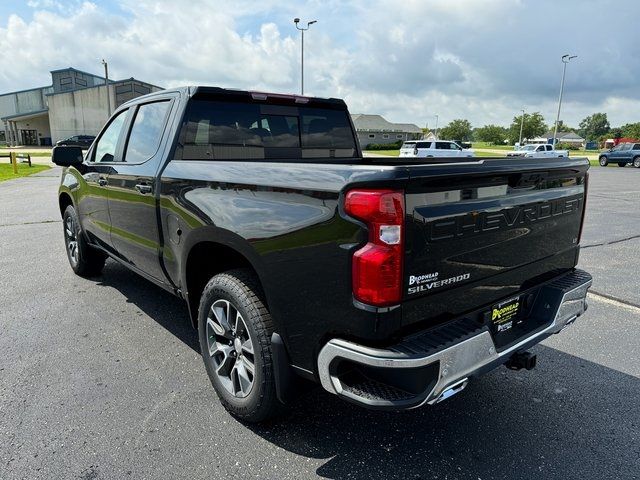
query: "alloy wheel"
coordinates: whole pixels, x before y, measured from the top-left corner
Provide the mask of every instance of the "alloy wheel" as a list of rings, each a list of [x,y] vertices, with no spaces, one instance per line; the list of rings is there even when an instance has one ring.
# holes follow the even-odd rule
[[[79,261],[79,255],[78,244],[77,231],[75,221],[71,215],[68,215],[65,221],[65,238],[68,252],[70,260],[72,261],[73,265],[77,265]]]
[[[243,398],[249,395],[253,386],[255,373],[255,359],[253,346],[246,323],[238,309],[229,301],[221,299],[214,302],[211,307],[207,319],[206,331],[209,354],[213,363],[215,374],[224,388],[235,397]]]

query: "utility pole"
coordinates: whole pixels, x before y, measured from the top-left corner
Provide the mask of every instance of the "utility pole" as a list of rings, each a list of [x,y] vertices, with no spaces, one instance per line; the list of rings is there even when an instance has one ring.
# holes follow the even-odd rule
[[[111,113],[110,97],[109,86],[108,67],[108,63],[103,59],[102,58],[102,63],[104,67],[105,73],[105,81],[107,97],[107,113],[108,113],[107,117],[110,117]]]
[[[436,122],[435,131],[435,139],[438,140],[438,124],[439,116],[437,115],[435,115]]]
[[[305,28],[299,26],[300,18],[294,18],[294,23],[296,27],[301,33],[301,95],[304,95],[304,32],[309,30],[311,24],[317,23],[317,20],[312,20],[314,21],[307,22],[307,27]]]
[[[519,147],[523,146],[522,145],[523,126],[524,122],[525,111],[524,109],[520,110],[522,111],[521,123],[519,139]]]
[[[566,54],[561,57],[563,64],[563,71],[560,90],[558,106],[557,114],[554,131],[553,144],[554,150],[557,140],[557,133],[562,101],[565,78],[567,65],[572,59],[577,58],[577,55],[572,55]]]

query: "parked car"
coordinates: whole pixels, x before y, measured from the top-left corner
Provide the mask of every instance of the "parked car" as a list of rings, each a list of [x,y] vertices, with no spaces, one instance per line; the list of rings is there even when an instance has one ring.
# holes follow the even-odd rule
[[[81,147],[85,149],[89,148],[95,139],[95,136],[85,135],[76,135],[57,142],[56,143],[57,146],[76,146]]]
[[[631,162],[635,168],[640,168],[640,143],[622,143],[600,154],[599,159],[599,164],[602,166],[606,166],[610,163],[617,163],[619,167],[624,167]]]
[[[471,149],[463,149],[457,142],[440,140],[436,141],[425,141],[420,140],[416,141],[405,141],[401,147],[399,157],[416,157],[420,158],[443,157],[475,157],[475,152]]]
[[[469,381],[504,363],[511,369],[534,368],[536,357],[528,349],[550,335],[561,331],[584,313],[591,275],[576,268],[584,215],[588,164],[587,159],[499,159],[406,163],[387,158],[363,158],[346,105],[342,100],[237,91],[208,86],[165,90],[136,98],[118,107],[84,157],[79,147],[54,146],[52,160],[63,168],[58,197],[66,251],[72,271],[81,276],[99,275],[108,256],[185,301],[193,327],[197,329],[205,368],[220,401],[235,416],[254,423],[273,416],[312,381],[348,402],[377,409],[406,409],[439,402],[463,390]],[[552,384],[553,370],[544,372]]]
[[[528,144],[519,148],[519,149],[507,152],[507,157],[526,157],[530,158],[553,157],[569,157],[569,150],[556,150],[552,144]]]

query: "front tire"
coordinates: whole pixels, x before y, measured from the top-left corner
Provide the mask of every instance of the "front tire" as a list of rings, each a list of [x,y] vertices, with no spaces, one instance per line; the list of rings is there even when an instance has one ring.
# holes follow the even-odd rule
[[[640,168],[640,156],[636,156],[638,157],[634,157],[633,162],[633,166],[636,168]]]
[[[599,157],[599,162],[600,166],[605,167],[608,165],[608,160],[606,156],[603,156]]]
[[[256,277],[250,270],[238,269],[216,275],[207,283],[201,296],[198,319],[201,352],[209,378],[223,406],[233,415],[246,422],[261,422],[278,414],[282,405],[277,398],[271,346],[272,320],[263,298],[262,290]]]
[[[82,233],[78,216],[73,206],[69,205],[65,210],[63,216],[63,226],[66,251],[71,268],[78,275],[84,277],[91,277],[100,274],[104,266],[106,258],[105,254],[91,247],[86,241]]]

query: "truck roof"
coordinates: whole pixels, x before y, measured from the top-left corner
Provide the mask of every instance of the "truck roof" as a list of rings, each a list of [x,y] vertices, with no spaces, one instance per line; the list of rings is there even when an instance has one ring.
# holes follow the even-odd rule
[[[317,105],[321,104],[339,106],[346,108],[346,104],[342,99],[307,96],[296,94],[291,94],[245,90],[201,85],[192,85],[173,88],[150,93],[127,101],[124,105],[137,103],[141,100],[173,92],[177,92],[190,98],[197,97],[223,97],[241,99],[245,100],[249,99],[258,100],[273,100],[287,103],[292,102],[298,104],[313,104]]]

